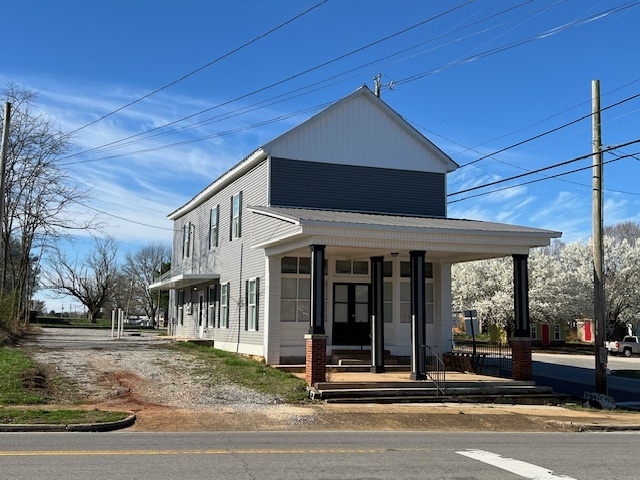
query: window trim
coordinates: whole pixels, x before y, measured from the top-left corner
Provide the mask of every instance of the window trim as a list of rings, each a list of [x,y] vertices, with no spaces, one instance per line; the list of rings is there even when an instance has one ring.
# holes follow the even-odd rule
[[[259,331],[259,277],[257,277],[246,280],[245,297],[245,331]],[[251,291],[252,285],[254,289],[253,294],[253,302],[251,296]]]
[[[230,226],[230,240],[233,240],[235,238],[241,238],[242,228],[242,200],[243,192],[241,191],[235,194],[231,197],[231,201],[230,218],[231,221]]]
[[[219,328],[229,328],[229,323],[230,289],[230,282],[220,284],[219,316]]]
[[[219,243],[219,205],[214,206],[216,207],[211,208],[210,213],[209,243],[209,249],[216,247],[218,247]],[[215,222],[214,219],[214,212],[215,214]]]

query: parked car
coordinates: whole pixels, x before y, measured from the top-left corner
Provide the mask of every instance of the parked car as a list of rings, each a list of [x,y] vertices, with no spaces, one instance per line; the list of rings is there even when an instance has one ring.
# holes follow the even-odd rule
[[[639,337],[635,336],[625,336],[622,341],[606,342],[606,347],[611,354],[623,353],[626,357],[630,357],[633,354],[640,354],[640,346]]]

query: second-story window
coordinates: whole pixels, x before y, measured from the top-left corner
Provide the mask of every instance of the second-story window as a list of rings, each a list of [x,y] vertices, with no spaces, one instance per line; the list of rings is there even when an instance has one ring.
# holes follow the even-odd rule
[[[209,244],[209,248],[218,247],[219,215],[219,206],[215,206],[217,207],[212,208],[210,214],[210,229]]]
[[[190,253],[192,238],[192,227],[191,223],[188,223],[183,226],[183,258],[189,257]]]
[[[239,192],[232,196],[231,203],[231,220],[230,239],[240,238],[241,234],[241,224],[242,202],[242,192]]]

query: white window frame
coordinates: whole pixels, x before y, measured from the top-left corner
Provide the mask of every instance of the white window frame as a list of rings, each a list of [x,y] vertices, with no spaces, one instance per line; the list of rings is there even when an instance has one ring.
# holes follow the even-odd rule
[[[219,238],[219,204],[211,209],[210,214],[210,220],[209,243],[209,247],[210,249],[218,246]]]
[[[530,326],[530,338],[535,339],[537,339],[537,324],[533,323],[531,323]]]
[[[561,328],[559,324],[554,324],[554,340],[561,340]]]
[[[259,278],[252,278],[247,281],[246,294],[246,322],[245,329],[249,331],[258,331],[259,325],[258,321],[259,311]]]
[[[219,324],[220,328],[229,328],[229,317],[230,295],[230,283],[228,282],[220,285],[220,307]]]
[[[231,199],[231,218],[230,239],[241,238],[242,222],[242,191],[241,191],[233,195]]]

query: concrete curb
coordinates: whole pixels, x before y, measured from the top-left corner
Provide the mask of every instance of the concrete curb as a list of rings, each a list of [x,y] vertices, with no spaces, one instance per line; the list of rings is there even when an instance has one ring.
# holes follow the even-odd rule
[[[82,424],[71,424],[67,425],[59,424],[0,424],[0,432],[107,432],[126,428],[133,425],[136,420],[136,414],[131,414],[125,419],[113,422],[94,423]]]

